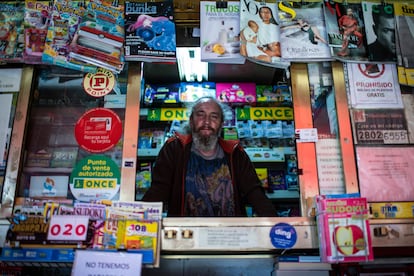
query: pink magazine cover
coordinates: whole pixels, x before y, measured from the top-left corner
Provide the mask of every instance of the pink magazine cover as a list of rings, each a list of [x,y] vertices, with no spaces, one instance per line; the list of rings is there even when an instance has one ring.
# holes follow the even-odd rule
[[[369,212],[366,198],[356,197],[336,197],[328,198],[322,195],[316,198],[317,209],[318,211],[317,224],[319,235],[321,261],[330,263],[345,262],[363,262],[373,260],[373,253],[369,220],[368,218]]]
[[[256,102],[256,83],[216,83],[216,96],[221,102],[234,103],[252,103]]]

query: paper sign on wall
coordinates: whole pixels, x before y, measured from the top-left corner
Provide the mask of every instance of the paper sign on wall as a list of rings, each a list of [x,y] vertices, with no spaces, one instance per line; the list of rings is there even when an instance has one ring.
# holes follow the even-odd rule
[[[128,276],[140,276],[142,267],[142,254],[121,252],[106,252],[98,251],[76,250],[75,259],[73,264],[72,273],[73,276],[99,275]]]

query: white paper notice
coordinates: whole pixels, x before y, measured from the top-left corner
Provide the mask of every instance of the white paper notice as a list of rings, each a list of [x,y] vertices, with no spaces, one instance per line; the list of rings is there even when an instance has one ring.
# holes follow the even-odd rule
[[[0,92],[17,92],[20,90],[20,86],[22,74],[22,69],[16,68],[17,69],[13,69],[7,68],[9,69],[1,69],[0,72]]]
[[[2,157],[4,153],[6,148],[6,145],[8,141],[7,136],[9,125],[9,124],[12,102],[13,95],[11,94],[0,94],[0,153]]]
[[[248,227],[227,227],[223,228],[217,227],[212,228],[200,229],[200,247],[214,249],[218,248],[227,249],[237,249],[250,248],[259,243],[259,235],[256,228]]]
[[[86,250],[77,250],[75,254],[75,258],[72,270],[72,276],[104,275],[119,276],[140,276],[142,268],[142,254],[122,252],[106,252]]]

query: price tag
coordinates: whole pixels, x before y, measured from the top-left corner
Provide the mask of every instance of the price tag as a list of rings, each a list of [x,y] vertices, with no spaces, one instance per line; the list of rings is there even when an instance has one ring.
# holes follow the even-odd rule
[[[59,240],[78,241],[82,241],[86,240],[87,233],[89,221],[89,216],[73,216],[53,215],[51,218],[49,227],[48,232],[48,240]]]
[[[296,142],[300,143],[309,142],[317,142],[318,140],[318,136],[317,129],[315,128],[306,128],[304,129],[295,129],[295,134]]]

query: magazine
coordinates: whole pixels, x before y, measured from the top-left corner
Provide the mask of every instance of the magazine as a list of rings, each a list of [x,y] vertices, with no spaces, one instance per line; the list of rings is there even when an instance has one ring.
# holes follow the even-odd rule
[[[277,3],[270,3],[263,1],[248,0],[240,2],[240,54],[251,61],[269,66],[280,67],[286,66],[290,63],[281,59],[280,34],[280,24],[278,21],[278,10]]]
[[[85,12],[70,44],[69,51],[69,57],[74,60],[87,63],[98,67],[107,69],[116,73],[120,73],[124,67],[124,55],[123,51],[124,41],[124,7],[117,1],[107,3],[104,1],[90,0]]]
[[[42,62],[80,71],[94,73],[96,72],[97,66],[72,59],[69,54],[71,47],[71,43],[78,30],[82,18],[86,14],[87,10],[85,5],[87,1],[70,1],[54,0],[53,9],[51,17],[51,21],[48,29],[45,46],[42,56]]]
[[[368,58],[366,48],[366,36],[361,3],[355,3],[351,4],[339,3],[328,1],[324,1],[324,10],[325,20],[328,36],[328,42],[331,49],[331,55],[336,59],[345,62],[361,62],[368,61]]]
[[[366,198],[356,197],[347,197],[340,195],[338,197],[332,196],[328,197],[321,195],[316,197],[317,215],[317,227],[319,235],[321,261],[330,263],[345,262],[364,262],[373,260],[373,253],[370,228],[369,219],[369,212]]]
[[[395,24],[394,9],[392,4],[378,3],[363,1],[362,3],[364,24],[365,24],[368,55],[368,59],[371,61],[382,62],[396,62],[395,28]]]
[[[240,2],[226,2],[228,7],[218,8],[215,1],[200,1],[200,33],[201,61],[215,63],[242,64],[245,62],[245,58],[240,54],[240,42],[239,38],[240,26]]]
[[[279,12],[281,54],[284,59],[305,61],[303,60],[319,61],[332,60],[330,49],[327,40],[327,35],[323,11],[323,6],[321,2],[315,3],[293,2],[290,4],[283,2],[279,3]]]
[[[32,64],[38,64],[42,63],[41,59],[45,44],[48,27],[49,27],[50,17],[52,10],[52,6],[50,5],[50,1],[38,1],[26,0],[25,3],[24,30],[24,35],[25,45],[23,55],[25,63]]]
[[[398,84],[398,78],[396,66],[395,64],[364,64],[349,63],[345,64],[349,86],[349,94],[350,106],[353,108],[403,108],[400,86]]]
[[[138,1],[125,1],[125,57],[126,61],[168,62],[176,62],[176,35],[174,18],[173,13],[173,2],[170,0],[159,2],[144,2]]]
[[[24,18],[24,2],[8,1],[2,1],[0,4],[0,59],[4,62],[22,62],[23,60],[24,39],[23,38],[24,28],[23,24]]]
[[[414,4],[410,4],[397,2],[394,5],[394,10],[398,37],[395,38],[399,40],[399,42],[401,53],[401,59],[402,63],[405,73],[406,80],[406,84],[410,86],[414,86],[414,13],[411,12],[414,10]]]

